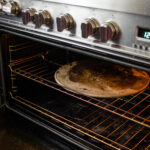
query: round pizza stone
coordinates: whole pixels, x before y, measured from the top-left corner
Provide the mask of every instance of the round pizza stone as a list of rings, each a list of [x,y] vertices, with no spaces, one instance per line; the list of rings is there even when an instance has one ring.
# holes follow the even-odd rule
[[[94,60],[83,60],[81,61],[75,61],[69,64],[63,66],[58,69],[55,74],[55,79],[58,84],[62,86],[66,89],[70,91],[82,94],[93,97],[104,98],[109,98],[122,97],[130,95],[135,94],[145,89],[149,84],[150,78],[148,74],[146,72],[132,68],[127,67],[102,61]]]

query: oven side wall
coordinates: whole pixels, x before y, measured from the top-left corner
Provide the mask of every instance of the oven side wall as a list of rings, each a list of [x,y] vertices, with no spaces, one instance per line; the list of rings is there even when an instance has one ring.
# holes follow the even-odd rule
[[[3,105],[4,101],[3,102],[3,97],[2,94],[3,96],[3,92],[2,79],[2,67],[0,65],[0,107]]]
[[[2,48],[3,50],[2,41],[2,31],[0,34],[0,108],[3,106],[4,102],[4,79],[5,81],[4,76],[3,72],[4,74],[4,72],[3,68],[4,70],[3,63],[3,59]]]
[[[1,30],[0,35],[0,108],[6,105],[7,99],[7,94],[8,96],[7,91],[9,90],[5,89],[9,86],[8,85],[10,82],[8,75],[8,52],[7,54],[8,50],[8,46],[7,48],[8,43],[7,42],[8,34],[4,34]]]

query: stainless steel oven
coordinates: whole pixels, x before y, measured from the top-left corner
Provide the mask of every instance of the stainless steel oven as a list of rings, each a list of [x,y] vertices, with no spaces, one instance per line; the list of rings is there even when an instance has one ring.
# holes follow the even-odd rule
[[[0,105],[4,106],[44,128],[48,131],[52,132],[66,141],[71,150],[73,146],[77,147],[73,149],[134,149],[144,149],[149,150],[150,121],[149,112],[150,91],[149,87],[137,94],[125,97],[113,98],[106,99],[89,97],[80,93],[75,93],[65,90],[65,88],[57,84],[54,79],[54,74],[57,69],[63,65],[73,61],[90,58],[119,64],[143,70],[150,73],[150,2],[146,1],[134,0],[132,2],[128,0],[116,1],[118,0],[84,0],[80,1],[70,0],[14,0],[1,0],[0,5],[0,64],[1,69],[0,76],[0,93],[1,97],[0,101]]]

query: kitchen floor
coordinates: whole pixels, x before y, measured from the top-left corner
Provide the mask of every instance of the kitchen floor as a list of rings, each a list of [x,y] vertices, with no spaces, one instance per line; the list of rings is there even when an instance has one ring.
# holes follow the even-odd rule
[[[44,136],[48,136],[44,133],[43,134],[35,124],[34,124],[13,113],[9,111],[4,111],[6,112],[0,111],[0,150],[58,150],[58,145],[59,145],[52,136],[53,135],[49,135],[50,138],[49,139]]]

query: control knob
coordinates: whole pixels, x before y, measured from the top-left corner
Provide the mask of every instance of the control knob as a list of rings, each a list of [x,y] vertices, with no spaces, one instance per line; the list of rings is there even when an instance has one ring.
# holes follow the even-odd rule
[[[104,43],[108,41],[109,40],[114,40],[119,38],[120,34],[120,29],[117,23],[116,23],[112,21],[109,21],[107,22],[100,27],[100,38],[101,42],[105,42]]]
[[[37,11],[33,8],[29,8],[27,9],[22,11],[22,18],[23,24],[27,25],[29,22],[33,21],[34,23],[34,16],[36,12]]]
[[[61,32],[65,29],[69,29],[67,30],[72,29],[75,25],[75,23],[73,17],[69,14],[64,14],[66,15],[62,15],[56,18],[57,24],[57,29],[60,33]]]
[[[87,38],[89,36],[94,35],[92,36],[100,34],[99,33],[100,23],[94,18],[89,18],[91,19],[86,19],[85,22],[84,21],[81,25],[82,35],[83,38]]]
[[[1,4],[2,12],[3,12],[9,15],[10,14],[18,15],[19,14],[21,9],[18,3],[14,1],[11,1],[7,2],[1,2]]]
[[[34,16],[36,28],[40,28],[43,24],[48,25],[52,23],[52,18],[50,13],[46,10],[41,10],[37,12],[36,12]]]
[[[0,12],[2,12],[2,2],[0,2]]]
[[[3,10],[3,6],[6,5],[7,2],[5,1],[6,2],[2,1],[0,3],[0,12],[4,11]]]

